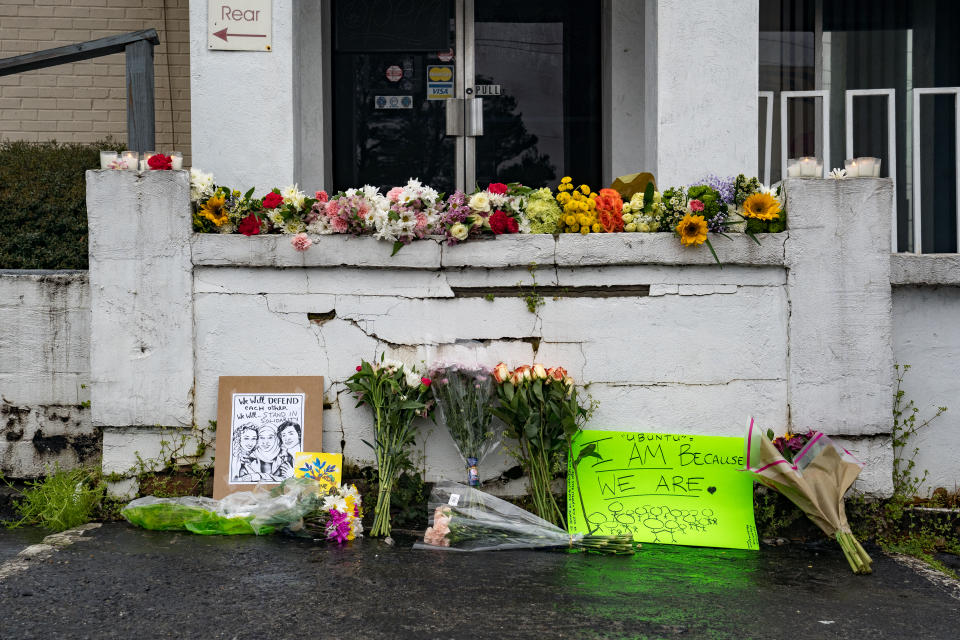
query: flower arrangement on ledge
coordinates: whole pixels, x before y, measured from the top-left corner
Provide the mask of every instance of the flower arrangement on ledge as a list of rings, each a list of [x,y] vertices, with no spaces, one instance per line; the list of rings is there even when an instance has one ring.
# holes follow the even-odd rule
[[[517,183],[492,183],[469,194],[458,190],[448,197],[415,179],[382,194],[378,188],[367,185],[332,194],[319,190],[310,198],[295,185],[273,189],[262,197],[254,197],[254,188],[244,193],[215,183],[212,175],[195,168],[191,170],[191,198],[194,204],[193,226],[196,232],[238,233],[249,236],[261,234],[289,234],[293,248],[305,252],[313,243],[310,236],[336,234],[367,235],[393,243],[393,253],[416,240],[431,239],[453,245],[486,236],[521,233],[528,234],[651,232],[673,232],[684,247],[706,244],[719,264],[719,259],[707,234],[745,233],[757,242],[756,234],[785,230],[786,216],[781,188],[769,189],[756,178],[708,176],[695,184],[658,191],[651,180],[642,191],[606,188],[595,191],[587,184],[575,186],[571,177],[563,177],[554,194],[549,188],[533,189]]]

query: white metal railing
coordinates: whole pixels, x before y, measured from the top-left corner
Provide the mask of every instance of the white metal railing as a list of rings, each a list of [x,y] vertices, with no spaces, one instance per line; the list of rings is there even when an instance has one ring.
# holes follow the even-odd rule
[[[887,104],[888,156],[885,160],[888,167],[888,173],[893,183],[894,195],[896,192],[896,171],[897,167],[896,152],[896,122],[895,89],[877,89],[845,90],[845,118],[846,158],[854,158],[853,121],[854,121],[853,98],[861,96],[887,96]],[[897,229],[898,225],[897,212],[897,199],[895,194],[892,206],[891,246],[894,253],[898,251]]]
[[[912,123],[913,129],[912,154],[913,170],[913,251],[918,254],[922,253],[921,182],[920,137],[920,98],[924,95],[954,95],[955,105],[956,183],[957,201],[960,206],[960,87],[945,87],[943,88],[916,88],[912,89],[913,119]],[[958,211],[957,240],[958,251],[960,251],[960,211]]]
[[[788,139],[787,130],[787,104],[789,99],[812,97],[821,99],[821,109],[823,178],[827,178],[831,170],[829,160],[830,141],[829,110],[830,90],[809,90],[805,91],[780,91],[781,159],[781,177],[787,177],[787,143]]]
[[[771,181],[772,136],[774,91],[760,91],[757,96],[765,101],[765,122],[764,161],[763,184],[769,186]]]

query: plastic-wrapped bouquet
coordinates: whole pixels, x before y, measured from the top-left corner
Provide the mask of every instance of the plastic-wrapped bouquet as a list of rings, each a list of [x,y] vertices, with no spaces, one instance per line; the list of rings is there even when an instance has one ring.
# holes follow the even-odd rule
[[[446,426],[468,470],[468,481],[471,487],[480,484],[478,466],[500,443],[502,429],[491,429],[493,394],[492,372],[484,367],[453,364],[434,364],[428,372],[432,382],[431,388],[439,416]]]
[[[545,548],[567,548],[622,555],[633,554],[637,546],[630,535],[607,536],[597,535],[569,534],[560,528],[508,502],[473,488],[453,482],[439,482],[432,488],[428,506],[432,512],[431,525],[425,532],[424,540],[413,545],[419,549],[440,549],[458,551],[476,551]]]
[[[373,412],[375,436],[374,443],[363,441],[374,450],[377,462],[379,487],[374,520],[371,530],[372,536],[389,536],[391,528],[390,513],[391,494],[395,482],[407,458],[407,449],[414,442],[415,432],[412,422],[417,417],[427,417],[432,407],[429,389],[431,382],[429,378],[423,377],[411,366],[395,360],[386,360],[381,356],[380,363],[363,361],[356,368],[356,372],[346,382],[346,386],[357,398],[357,406],[368,404]]]
[[[363,526],[361,521],[362,511],[362,499],[355,485],[343,485],[323,498],[322,506],[316,510],[304,516],[302,532],[316,537],[320,537],[342,544],[362,536]],[[300,533],[295,529],[292,533]]]
[[[836,538],[854,573],[862,574],[871,573],[872,560],[851,532],[845,512],[844,494],[857,478],[863,466],[852,454],[821,432],[811,430],[805,434],[788,434],[775,438],[772,431],[762,432],[751,419],[746,440],[746,465],[757,481],[787,497],[829,536]]]

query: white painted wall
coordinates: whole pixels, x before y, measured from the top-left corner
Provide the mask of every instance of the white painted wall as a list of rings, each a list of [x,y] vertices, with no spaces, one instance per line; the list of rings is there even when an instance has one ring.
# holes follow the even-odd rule
[[[953,276],[954,286],[896,286],[893,293],[893,318],[894,356],[897,362],[912,366],[904,380],[905,400],[913,400],[919,411],[918,423],[932,416],[938,406],[946,406],[949,410],[917,435],[907,453],[915,446],[921,450],[916,458],[915,475],[920,476],[925,469],[930,473],[924,489],[943,487],[952,492],[960,485],[960,465],[957,460],[960,449],[960,322],[960,269],[956,269]]]
[[[100,449],[99,434],[91,425],[89,409],[83,404],[90,399],[89,380],[90,299],[86,272],[0,271],[0,472],[14,478],[33,477],[43,474],[48,466],[58,463],[65,467],[96,462]]]
[[[259,196],[275,186],[285,186],[294,182],[296,157],[294,110],[294,0],[272,0],[273,50],[269,52],[209,50],[207,42],[207,2],[195,0],[190,2],[190,55],[192,141],[193,165],[215,175],[219,183],[246,188],[257,186]]]
[[[758,107],[756,94],[758,82],[759,3],[755,0],[656,0],[656,8],[657,156],[656,178],[660,185],[687,184],[712,172],[719,175],[755,174],[758,168]]]

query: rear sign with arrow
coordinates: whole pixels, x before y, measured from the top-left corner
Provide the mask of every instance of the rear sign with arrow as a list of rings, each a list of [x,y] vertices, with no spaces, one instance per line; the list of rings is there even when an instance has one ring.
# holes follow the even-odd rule
[[[217,50],[267,51],[272,50],[271,0],[208,0],[208,49]]]

